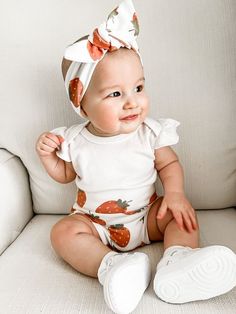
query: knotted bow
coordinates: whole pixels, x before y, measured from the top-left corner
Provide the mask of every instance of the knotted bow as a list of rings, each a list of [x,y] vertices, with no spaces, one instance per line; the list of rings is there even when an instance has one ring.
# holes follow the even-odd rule
[[[125,0],[107,16],[107,20],[94,30],[92,34],[82,38],[66,48],[64,55],[65,59],[72,61],[65,78],[65,86],[74,109],[79,114],[83,116],[80,110],[80,103],[88,86],[94,70],[97,64],[105,55],[108,52],[114,51],[122,47],[132,49],[139,54],[136,39],[139,33],[138,19],[133,5],[132,0]]]

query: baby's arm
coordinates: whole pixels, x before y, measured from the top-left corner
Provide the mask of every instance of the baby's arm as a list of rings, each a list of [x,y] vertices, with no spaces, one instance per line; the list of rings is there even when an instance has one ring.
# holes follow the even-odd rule
[[[197,224],[194,210],[189,202],[185,196],[184,189],[184,179],[183,170],[181,165],[175,152],[169,147],[163,147],[156,150],[155,153],[155,165],[164,188],[164,197],[160,208],[158,214],[157,219],[162,219],[166,213],[170,209],[180,229],[186,229],[190,232],[197,228]]]
[[[74,169],[71,162],[67,162],[59,158],[56,154],[56,150],[59,150],[62,142],[63,142],[63,138],[51,133],[47,132],[42,134],[41,134],[36,144],[36,150],[38,154],[43,165],[50,176],[56,181],[62,183],[68,183],[74,180],[76,176]]]

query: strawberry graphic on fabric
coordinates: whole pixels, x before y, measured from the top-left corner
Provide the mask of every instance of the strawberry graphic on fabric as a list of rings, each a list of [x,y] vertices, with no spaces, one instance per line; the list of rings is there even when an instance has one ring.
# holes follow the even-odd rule
[[[85,214],[86,216],[94,222],[99,224],[103,226],[107,225],[106,224],[106,221],[103,220],[98,217],[100,216],[95,216],[95,215],[91,213],[89,214]]]
[[[89,53],[91,58],[95,61],[101,59],[101,57],[102,57],[104,53],[103,50],[92,43],[88,40],[87,45],[87,49]]]
[[[71,80],[69,84],[69,97],[71,101],[76,108],[80,106],[80,97],[83,91],[83,85],[79,78],[74,78],[76,79]]]
[[[108,232],[109,230],[111,240],[115,242],[118,246],[122,247],[126,247],[128,244],[130,240],[130,232],[125,226],[124,228],[124,224],[114,224],[116,225],[112,225],[108,228]]]
[[[96,28],[93,33],[93,44],[100,49],[100,48],[108,50],[112,52],[113,51],[117,50],[117,47],[111,45],[111,43],[106,41],[106,40],[103,39],[99,33],[98,29]]]
[[[77,202],[80,207],[83,207],[86,201],[86,194],[83,190],[79,189],[77,195]]]
[[[129,205],[128,203],[132,201],[123,201],[120,199],[116,200],[118,201],[112,200],[105,202],[99,206],[96,210],[96,213],[111,214],[121,213],[125,213]]]
[[[97,28],[96,28],[93,33],[93,44],[98,47],[101,48],[108,50],[110,47],[110,43],[104,40],[100,35]]]

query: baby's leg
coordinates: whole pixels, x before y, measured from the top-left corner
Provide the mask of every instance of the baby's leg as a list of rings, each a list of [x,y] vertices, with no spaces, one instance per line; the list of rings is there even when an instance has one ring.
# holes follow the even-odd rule
[[[153,204],[149,212],[147,225],[149,237],[150,241],[157,241],[164,240],[164,249],[167,249],[169,247],[178,245],[181,246],[187,246],[193,248],[199,247],[199,234],[198,230],[194,230],[191,234],[185,230],[180,230],[171,212],[167,210],[167,214],[161,219],[157,219],[156,217],[163,198],[161,197]]]
[[[150,240],[155,241],[164,240],[164,255],[157,266],[157,271],[153,283],[155,292],[160,299],[170,303],[184,303],[199,300],[205,300],[225,293],[232,289],[236,284],[236,256],[229,248],[217,245],[201,248],[199,248],[199,238],[198,229],[192,232],[182,231],[178,228],[177,224],[169,210],[163,219],[157,221],[156,216],[162,200],[160,197],[150,210],[148,220],[148,229]]]
[[[75,269],[84,274],[93,277],[97,277],[98,269],[104,256],[111,251],[107,246],[103,244],[96,229],[91,221],[86,217],[82,215],[78,214],[74,214],[63,218],[54,225],[51,231],[51,239],[52,245],[56,252],[60,256]]]
[[[122,254],[112,251],[101,241],[98,233],[92,222],[85,216],[77,214],[73,214],[62,219],[53,226],[51,233],[51,242],[56,252],[75,269],[84,274],[93,277],[98,277],[99,281],[103,286],[104,298],[108,306],[116,313],[128,313],[132,312],[139,302],[144,292],[148,286],[151,278],[151,272],[150,263],[146,254],[137,252],[130,254],[126,253]]]

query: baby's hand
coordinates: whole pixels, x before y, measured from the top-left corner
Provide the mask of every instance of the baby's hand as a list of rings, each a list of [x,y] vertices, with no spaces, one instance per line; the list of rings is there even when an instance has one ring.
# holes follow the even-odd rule
[[[41,134],[36,143],[36,150],[39,156],[41,157],[45,157],[50,156],[50,155],[55,153],[56,150],[60,150],[61,143],[65,140],[60,136],[54,134],[52,133],[46,132],[42,134]]]
[[[187,229],[185,230],[191,233],[191,232],[198,229],[198,226],[196,218],[195,212],[188,200],[186,198],[184,194],[180,192],[167,192],[164,196],[160,207],[158,212],[157,219],[162,219],[166,214],[168,209],[169,210],[171,211],[180,229],[181,230]]]

